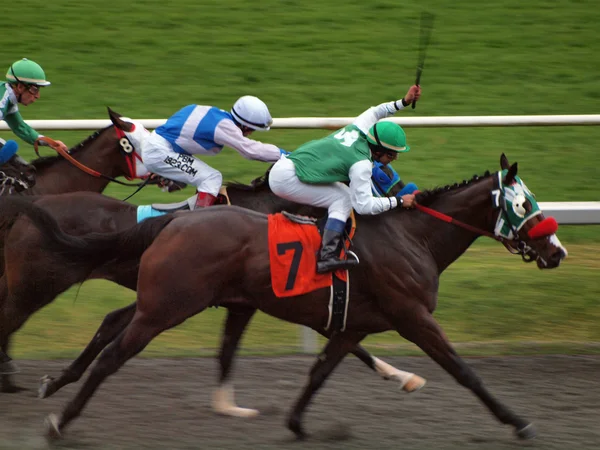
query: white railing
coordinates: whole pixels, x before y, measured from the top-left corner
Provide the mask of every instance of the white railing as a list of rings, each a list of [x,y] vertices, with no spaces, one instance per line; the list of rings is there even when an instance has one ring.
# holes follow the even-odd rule
[[[571,225],[596,224],[600,224],[600,202],[539,202],[538,204],[546,217],[553,216],[559,224]]]
[[[406,127],[492,127],[515,126],[553,126],[600,125],[600,114],[592,114],[590,115],[532,115],[510,116],[450,116],[428,117],[396,117],[385,119]],[[351,117],[319,118],[317,117],[299,117],[295,118],[274,118],[272,128],[285,129],[338,129],[351,123],[355,119]],[[89,120],[31,120],[25,121],[36,130],[95,130],[111,125],[110,119],[91,119]],[[166,119],[134,119],[149,129],[153,129],[165,123]],[[9,129],[6,123],[0,121],[0,131]]]

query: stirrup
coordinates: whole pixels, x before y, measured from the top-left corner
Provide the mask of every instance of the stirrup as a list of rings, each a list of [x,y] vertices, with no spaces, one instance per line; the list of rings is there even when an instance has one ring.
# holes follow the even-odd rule
[[[335,271],[340,269],[345,270],[358,265],[358,259],[349,259],[345,260],[335,259],[328,260],[318,261],[316,270],[318,274],[323,274]]]
[[[346,252],[348,256],[354,258],[356,260],[356,264],[359,264],[360,262],[358,255],[353,251],[351,250],[349,250]]]

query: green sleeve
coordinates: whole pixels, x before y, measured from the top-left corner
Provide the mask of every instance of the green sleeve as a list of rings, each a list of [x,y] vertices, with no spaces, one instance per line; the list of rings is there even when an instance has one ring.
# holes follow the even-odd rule
[[[22,117],[18,111],[14,113],[6,115],[4,119],[10,128],[14,133],[16,135],[24,141],[28,143],[33,145],[35,141],[40,134],[31,127],[25,123]]]

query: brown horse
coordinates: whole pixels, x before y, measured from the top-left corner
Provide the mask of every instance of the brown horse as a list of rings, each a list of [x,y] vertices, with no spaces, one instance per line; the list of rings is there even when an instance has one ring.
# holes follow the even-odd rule
[[[432,314],[436,306],[440,274],[467,249],[480,234],[501,236],[505,246],[522,254],[525,260],[534,260],[541,269],[557,267],[567,254],[555,234],[556,222],[543,216],[532,194],[517,176],[517,164],[510,166],[502,154],[502,171],[453,186],[423,192],[416,197],[419,205],[430,208],[430,215],[417,211],[395,211],[376,217],[360,217],[354,244],[362,263],[351,271],[352,290],[345,331],[333,335],[310,372],[310,379],[288,419],[288,427],[299,437],[305,436],[301,418],[315,393],[346,354],[369,334],[393,329],[417,345],[461,384],[471,390],[502,423],[512,425],[520,438],[535,437],[534,426],[514,413],[492,396],[474,372],[456,353]],[[19,205],[39,229],[47,246],[70,257],[76,265],[135,258],[142,254],[135,316],[125,329],[102,354],[81,389],[59,416],[51,415],[47,421],[49,435],[59,436],[64,428],[77,417],[102,382],[143,349],[155,336],[213,305],[237,305],[255,308],[281,319],[318,329],[327,324],[329,296],[327,288],[283,301],[274,296],[271,285],[266,215],[236,207],[214,207],[195,213],[150,219],[131,229],[110,235],[91,235],[79,238],[64,234],[50,214],[29,204]],[[440,217],[454,223],[442,224]]]
[[[108,108],[109,117],[113,125],[97,131],[80,143],[69,150],[66,158],[60,155],[41,157],[31,162],[36,171],[35,186],[18,193],[33,202],[39,202],[43,195],[83,191],[102,192],[111,180],[123,184],[114,178],[121,176],[135,177],[135,152],[125,152],[121,140],[124,131],[132,131],[133,124],[120,119],[120,115]],[[10,373],[17,370],[6,353],[5,345],[0,345],[0,374]],[[0,254],[4,255],[4,248],[12,219],[5,216],[0,216]],[[9,377],[2,375],[2,391],[7,392],[18,390],[12,383]],[[22,166],[10,164],[6,170],[21,170],[20,179],[33,177],[31,172],[22,173]],[[0,275],[4,273],[5,257],[0,259]],[[3,300],[7,295],[0,290],[0,308],[3,308]],[[161,182],[157,178],[154,182]]]
[[[39,232],[24,219],[18,219],[8,235],[4,256],[6,263],[6,273],[0,279],[0,346],[7,353],[11,335],[22,326],[33,313],[54,300],[56,296],[76,283],[92,278],[108,279],[135,291],[137,282],[139,258],[91,266],[71,267],[68,261],[43,246]],[[36,203],[54,216],[67,233],[77,235],[93,232],[104,233],[128,229],[136,224],[137,206],[108,197],[89,193],[77,193],[67,195],[45,196]],[[232,305],[228,310],[219,357],[220,367],[219,387],[215,392],[213,405],[217,412],[228,415],[243,416],[256,415],[258,411],[235,406],[230,378],[233,359],[244,331],[256,310],[247,306]],[[104,347],[110,343],[129,323],[135,311],[135,303],[108,314],[86,349],[56,380],[47,376],[43,378],[40,390],[40,397],[48,397],[65,385],[79,380],[87,368]],[[292,203],[275,196],[270,190],[265,176],[255,180],[251,186],[234,183],[229,185],[228,194],[230,201],[235,205],[267,213],[285,210],[305,213],[322,214],[320,210]],[[354,354],[370,368],[384,378],[398,381],[402,389],[407,392],[418,390],[425,384],[425,380],[415,374],[397,369],[370,354],[358,345]],[[4,392],[13,392],[16,388],[9,377],[5,376]],[[5,210],[3,215],[7,221],[11,215]],[[327,336],[325,330],[316,330]],[[36,284],[27,281],[35,278]]]

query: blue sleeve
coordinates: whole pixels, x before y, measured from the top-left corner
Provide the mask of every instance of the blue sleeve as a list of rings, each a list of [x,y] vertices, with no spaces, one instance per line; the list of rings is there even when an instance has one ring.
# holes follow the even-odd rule
[[[398,174],[391,165],[384,166],[379,162],[374,162],[372,172],[372,177],[373,185],[379,196],[386,196],[395,185],[401,180]]]
[[[0,149],[0,165],[2,165],[9,161],[18,151],[18,146],[17,142],[13,140],[8,140]]]
[[[407,184],[396,194],[396,197],[401,197],[404,195],[409,194],[413,194],[416,190],[417,192],[418,188],[416,184],[411,182]]]

